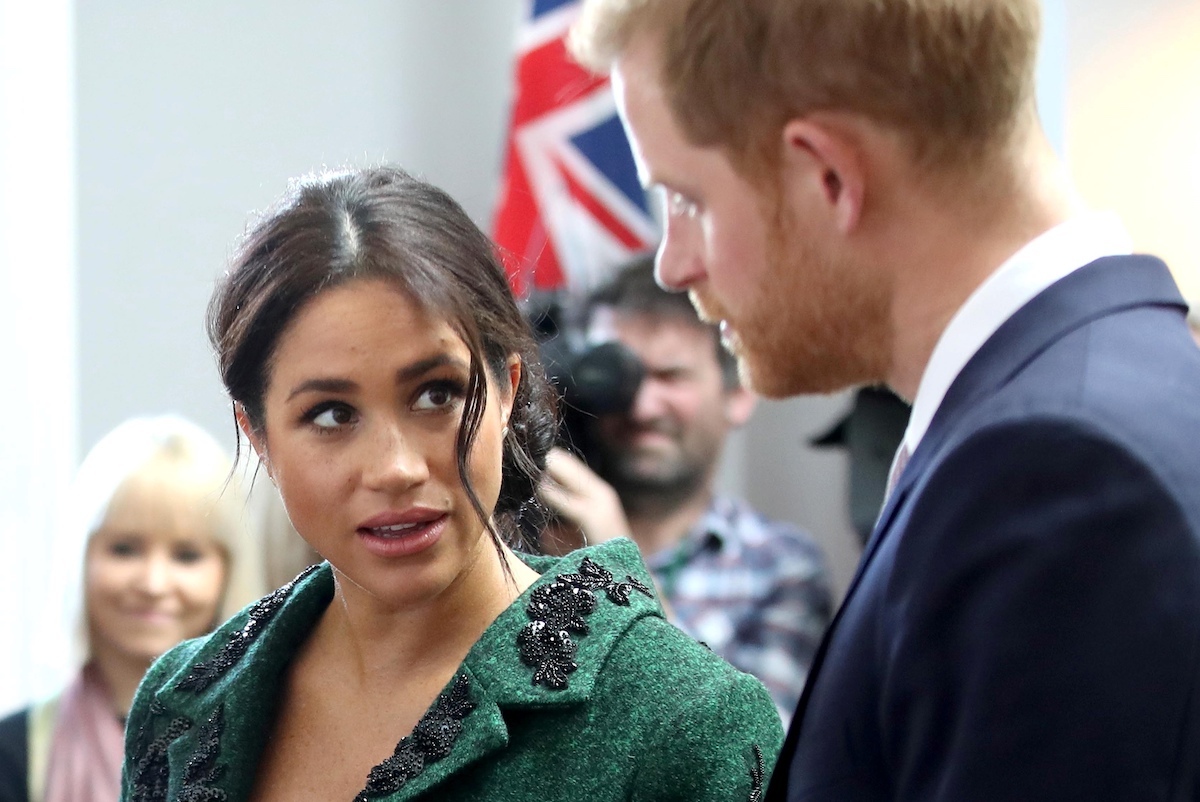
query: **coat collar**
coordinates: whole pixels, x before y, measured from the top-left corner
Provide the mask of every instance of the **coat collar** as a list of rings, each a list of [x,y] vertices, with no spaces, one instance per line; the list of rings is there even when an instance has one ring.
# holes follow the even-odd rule
[[[563,707],[590,700],[599,673],[620,637],[638,618],[664,615],[636,546],[624,538],[555,558],[521,555],[541,576],[491,624],[468,653],[455,676],[422,720],[432,730],[453,731],[452,746],[432,762],[424,752],[418,758],[425,763],[403,783],[404,797],[417,792],[507,744],[509,735],[503,711],[510,708]],[[186,720],[202,743],[218,742],[212,760],[222,766],[220,774],[232,785],[252,782],[254,767],[268,736],[288,664],[330,603],[334,589],[332,568],[326,563],[310,569],[279,590],[241,612],[209,636],[161,686],[154,698],[158,714],[170,721]],[[171,745],[171,766],[195,765],[193,746],[181,738]],[[414,745],[408,737],[396,747],[397,772],[412,764]]]
[[[497,704],[507,707],[559,706],[586,701],[591,695],[599,672],[619,638],[639,617],[664,614],[653,592],[653,583],[634,542],[623,538],[573,552],[562,558],[522,556],[542,576],[499,616],[470,651],[463,663]],[[567,667],[560,660],[570,648],[560,641],[564,632],[575,647],[573,662],[577,667],[560,676],[555,671]]]
[[[1118,256],[1101,258],[1063,278],[1032,299],[1001,325],[964,367],[949,388],[920,443],[883,508],[846,596],[854,589],[892,521],[920,477],[980,401],[996,392],[1039,354],[1071,332],[1093,320],[1131,308],[1153,305],[1175,307],[1186,313],[1187,306],[1164,262],[1152,256]]]

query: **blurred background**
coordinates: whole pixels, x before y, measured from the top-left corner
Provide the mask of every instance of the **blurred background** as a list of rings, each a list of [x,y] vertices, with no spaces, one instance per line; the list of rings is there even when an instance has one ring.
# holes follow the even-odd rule
[[[214,283],[250,215],[280,195],[289,178],[327,167],[394,162],[447,189],[490,232],[501,191],[519,36],[531,7],[525,0],[222,0],[152,4],[135,0],[0,0],[0,639],[18,656],[38,621],[33,612],[54,602],[44,548],[78,458],[104,433],[131,415],[176,411],[198,422],[233,448],[234,427],[203,331],[205,305]],[[1048,130],[1092,203],[1121,212],[1141,249],[1167,257],[1189,298],[1200,298],[1200,62],[1200,0],[1047,0],[1039,96]],[[846,411],[849,395],[764,403],[727,450],[721,483],[771,515],[796,521],[817,536],[829,556],[838,595],[851,580],[859,549],[847,512],[847,462],[843,452],[808,445]],[[30,667],[11,656],[0,662],[0,709],[16,705],[31,688]]]

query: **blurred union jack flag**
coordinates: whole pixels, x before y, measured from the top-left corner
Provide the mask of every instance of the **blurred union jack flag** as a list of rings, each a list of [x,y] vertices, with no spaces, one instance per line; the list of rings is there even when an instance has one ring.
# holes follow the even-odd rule
[[[515,93],[505,156],[503,183],[493,225],[493,236],[504,258],[511,283],[518,297],[528,297],[533,291],[588,290],[625,258],[656,245],[660,233],[637,177],[631,150],[621,125],[607,77],[594,76],[574,62],[565,49],[565,35],[579,12],[579,0],[529,0],[518,40]]]

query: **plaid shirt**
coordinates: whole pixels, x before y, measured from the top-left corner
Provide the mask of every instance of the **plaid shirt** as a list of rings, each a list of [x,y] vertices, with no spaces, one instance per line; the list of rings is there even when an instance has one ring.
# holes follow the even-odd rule
[[[646,561],[668,603],[673,622],[736,667],[759,678],[771,694],[786,727],[804,686],[810,663],[832,613],[832,600],[825,557],[811,536],[793,525],[766,520],[744,503],[718,496],[694,529],[676,546],[651,555]]]

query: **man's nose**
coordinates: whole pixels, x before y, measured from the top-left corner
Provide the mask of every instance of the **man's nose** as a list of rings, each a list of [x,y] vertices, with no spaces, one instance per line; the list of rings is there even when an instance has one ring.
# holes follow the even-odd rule
[[[633,400],[629,414],[630,418],[639,423],[643,423],[655,420],[663,415],[665,410],[664,398],[659,382],[650,376],[643,379]]]
[[[677,220],[667,218],[666,229],[657,251],[655,263],[655,276],[659,285],[669,291],[686,291],[704,275],[703,264],[696,246],[697,233],[693,230],[696,224],[694,220]],[[688,230],[682,230],[686,223]]]

